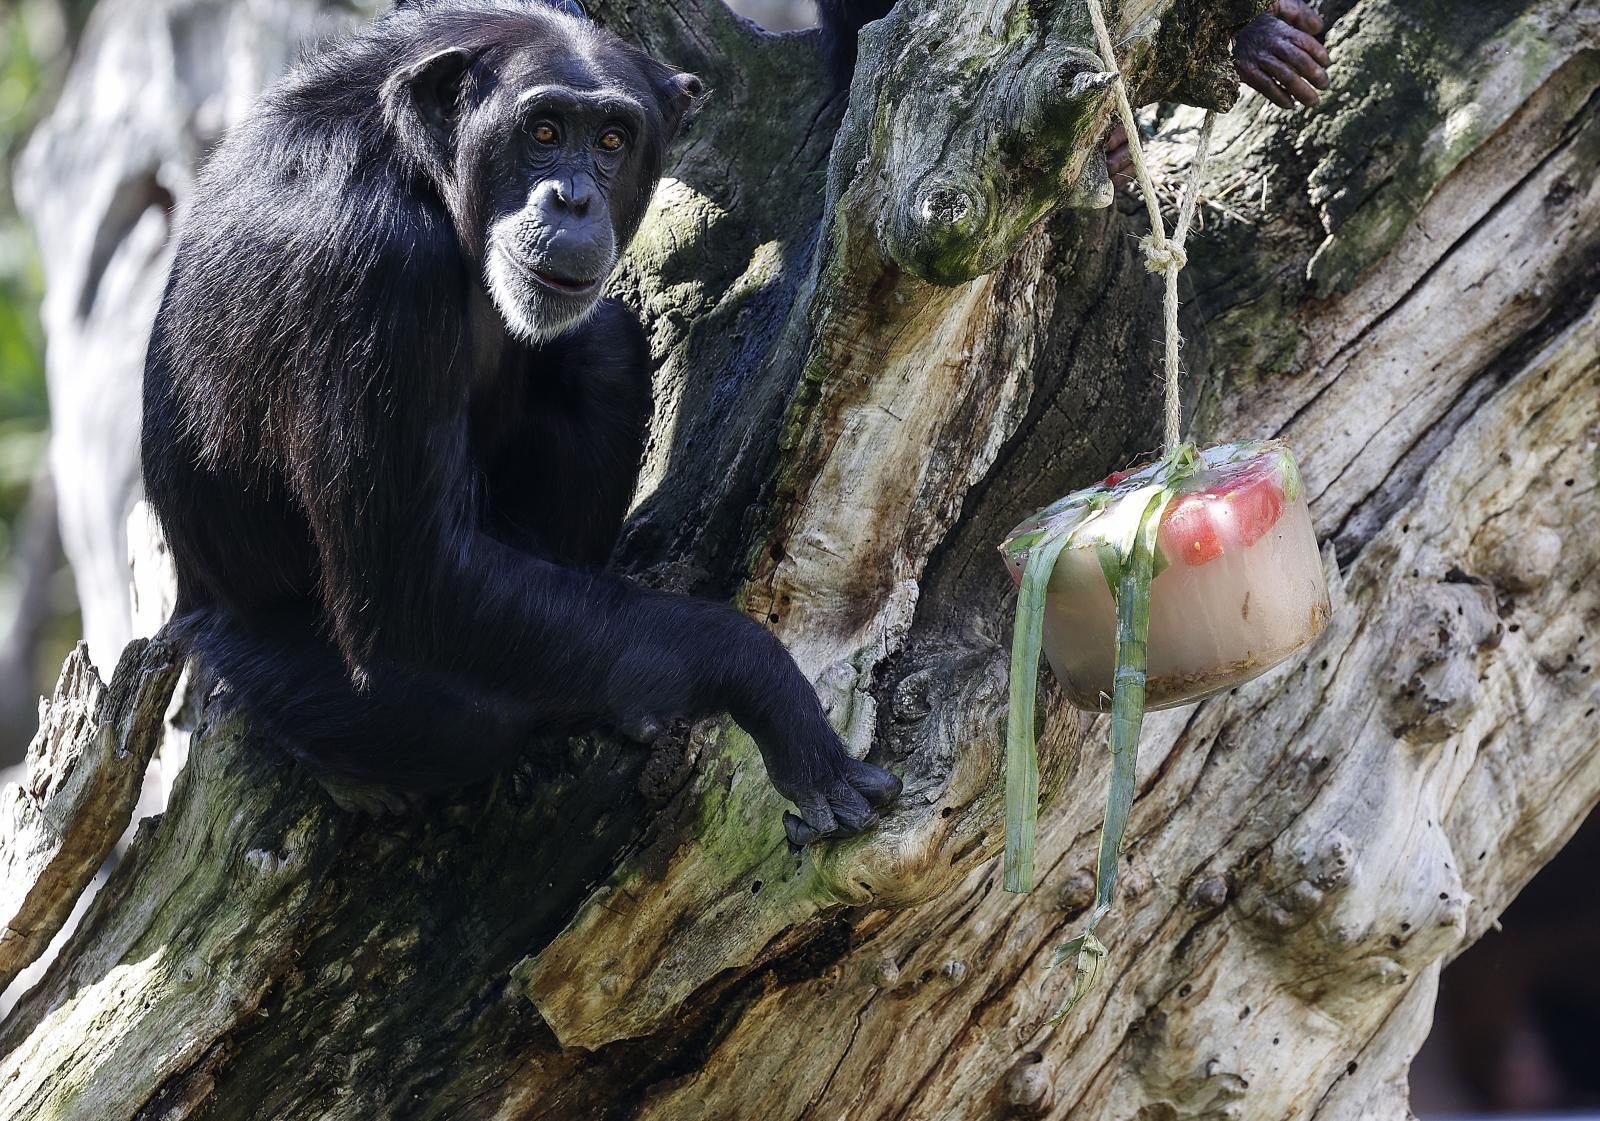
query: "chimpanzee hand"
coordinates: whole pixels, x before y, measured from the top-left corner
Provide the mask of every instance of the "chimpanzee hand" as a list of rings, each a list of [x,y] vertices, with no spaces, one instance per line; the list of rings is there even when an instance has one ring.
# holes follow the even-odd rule
[[[892,803],[901,791],[901,781],[883,768],[851,758],[828,719],[815,688],[773,633],[727,605],[663,594],[634,592],[628,606],[634,640],[618,649],[611,664],[605,704],[610,725],[634,740],[652,740],[676,717],[694,718],[725,711],[758,745],[771,785],[800,812],[784,815],[785,832],[793,845],[853,835],[874,826],[878,810]]]
[[[769,776],[775,788],[798,807],[799,815],[785,812],[783,819],[786,834],[792,846],[800,847],[822,839],[852,836],[874,826],[878,819],[876,810],[894,802],[902,788],[901,781],[887,770],[847,756],[840,744],[834,750],[808,757],[787,756],[776,768],[773,756],[764,750]],[[803,764],[797,767],[783,766],[791,761]]]
[[[781,795],[796,805],[800,815],[786,812],[782,819],[790,845],[801,847],[822,839],[847,837],[867,830],[878,822],[877,810],[894,803],[902,788],[901,780],[886,770],[848,756],[835,733],[824,722],[812,724],[809,735],[785,736],[765,728],[756,736],[771,784]],[[637,742],[648,742],[658,737],[664,726],[660,719],[646,717],[627,722],[619,731]]]
[[[723,648],[732,652],[733,684],[724,706],[759,747],[770,783],[781,795],[794,803],[800,813],[784,815],[784,829],[791,844],[798,847],[827,838],[849,837],[874,826],[878,819],[877,810],[891,804],[901,792],[901,781],[886,770],[851,757],[829,721],[814,686],[771,633],[737,614],[744,638],[723,642]]]
[[[1116,190],[1125,191],[1130,189],[1133,182],[1133,171],[1127,131],[1119,119],[1113,126],[1106,140],[1106,155],[1109,173]]]
[[[1241,79],[1282,108],[1293,108],[1291,95],[1309,107],[1319,103],[1317,90],[1329,87],[1329,54],[1318,38],[1325,28],[1320,15],[1303,0],[1276,0],[1272,10],[1256,18],[1237,35],[1234,50],[1235,68]],[[1111,180],[1118,190],[1130,190],[1134,180],[1126,130],[1119,120],[1114,123],[1106,140],[1106,154]]]
[[[1235,68],[1243,81],[1281,108],[1293,108],[1295,100],[1307,106],[1316,106],[1320,99],[1317,89],[1328,89],[1329,79],[1325,68],[1329,63],[1329,54],[1318,38],[1324,26],[1319,14],[1302,0],[1276,0],[1273,10],[1258,17],[1240,31],[1235,40],[1234,55]]]

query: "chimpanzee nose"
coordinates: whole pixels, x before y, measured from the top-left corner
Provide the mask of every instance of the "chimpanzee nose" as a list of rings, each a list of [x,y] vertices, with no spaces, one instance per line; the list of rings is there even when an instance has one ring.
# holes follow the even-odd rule
[[[538,191],[540,207],[553,217],[568,217],[581,219],[587,217],[595,192],[592,184],[586,177],[569,180],[553,179],[542,183]]]

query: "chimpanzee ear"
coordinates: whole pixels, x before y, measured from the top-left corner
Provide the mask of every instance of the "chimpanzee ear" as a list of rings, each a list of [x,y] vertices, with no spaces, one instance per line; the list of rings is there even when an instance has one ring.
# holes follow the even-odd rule
[[[695,75],[684,71],[672,75],[667,81],[669,94],[668,99],[671,114],[680,128],[689,121],[704,99],[705,91],[704,83]]]
[[[473,53],[461,47],[451,47],[436,52],[393,73],[385,83],[383,93],[386,115],[402,144],[442,185],[452,178],[452,163],[462,82],[474,59]]]

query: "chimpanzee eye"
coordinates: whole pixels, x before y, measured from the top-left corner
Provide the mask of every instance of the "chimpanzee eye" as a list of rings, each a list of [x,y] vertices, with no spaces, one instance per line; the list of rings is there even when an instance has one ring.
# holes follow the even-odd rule
[[[532,129],[532,135],[536,142],[543,145],[552,145],[558,142],[559,136],[557,129],[548,122],[540,122]]]
[[[605,130],[598,138],[598,144],[604,151],[615,152],[620,150],[626,145],[626,137],[621,130],[613,128]]]

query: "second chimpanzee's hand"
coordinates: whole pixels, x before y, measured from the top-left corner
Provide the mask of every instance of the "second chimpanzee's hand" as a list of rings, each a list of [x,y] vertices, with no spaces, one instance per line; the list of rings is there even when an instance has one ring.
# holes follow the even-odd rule
[[[1329,87],[1329,54],[1318,38],[1325,28],[1319,13],[1303,0],[1276,0],[1272,10],[1256,18],[1237,35],[1234,50],[1235,67],[1241,79],[1280,107],[1293,108],[1294,98],[1309,106],[1319,103],[1318,90]],[[1113,124],[1106,141],[1106,155],[1111,178],[1118,190],[1129,191],[1133,182],[1133,172],[1126,131],[1119,120]]]
[[[1122,122],[1118,120],[1113,125],[1106,141],[1106,155],[1109,174],[1113,183],[1118,190],[1126,191],[1130,189],[1134,178],[1131,155],[1127,132]]]
[[[1322,20],[1315,10],[1301,0],[1276,0],[1273,10],[1258,17],[1239,32],[1235,40],[1234,59],[1236,69],[1243,81],[1281,108],[1293,108],[1295,100],[1310,107],[1319,103],[1318,90],[1328,88],[1329,53],[1317,37],[1323,29]]]

